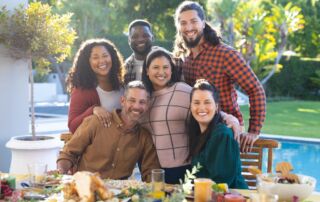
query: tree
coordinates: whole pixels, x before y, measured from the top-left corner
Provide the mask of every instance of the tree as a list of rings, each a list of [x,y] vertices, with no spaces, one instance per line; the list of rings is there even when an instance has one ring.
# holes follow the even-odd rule
[[[305,20],[305,27],[293,35],[289,36],[288,40],[290,45],[290,49],[300,54],[304,57],[320,57],[320,0],[294,0],[294,4],[300,7]],[[288,0],[277,0],[281,5],[285,5],[292,1]]]
[[[225,33],[227,39],[232,39],[231,43],[241,52],[248,63],[265,85],[275,72],[281,68],[279,62],[286,48],[287,42],[289,35],[303,28],[304,22],[300,8],[289,3],[284,7],[271,1],[255,0],[257,1],[249,0],[245,1],[229,0],[222,1],[212,0],[208,0],[208,7],[215,11],[213,15],[213,19],[217,19],[220,26]],[[233,4],[236,6],[227,8],[225,7],[229,4]],[[214,16],[218,16],[218,18],[214,18]],[[228,26],[228,30],[224,28]]]
[[[62,14],[70,12],[73,13],[70,23],[74,28],[78,34],[78,36],[73,46],[73,50],[76,50],[83,41],[91,38],[95,38],[99,37],[103,38],[109,35],[117,35],[122,34],[123,27],[123,23],[121,23],[121,16],[116,13],[117,9],[116,8],[121,5],[124,1],[118,1],[112,0],[108,1],[100,0],[94,0],[90,1],[84,0],[42,0],[45,2],[50,4],[53,8],[54,12]],[[51,59],[51,68],[58,74],[59,80],[64,91],[66,91],[65,84],[65,77],[68,70],[63,63],[58,64],[52,57]]]
[[[139,18],[146,19],[152,23],[154,33],[158,39],[162,40],[167,39],[173,41],[175,34],[175,27],[173,17],[176,8],[183,0],[160,1],[154,0],[107,0],[109,1],[101,0],[94,0],[90,1],[84,0],[64,0],[56,1],[52,0],[51,2],[58,12],[63,13],[67,11],[74,13],[73,22],[79,34],[79,42],[92,37],[114,35],[118,35],[127,32],[128,24],[133,20]],[[206,6],[206,0],[200,0],[199,2]]]
[[[31,126],[33,139],[35,139],[35,126],[34,103],[32,64],[32,61],[36,63],[38,68],[45,69],[50,63],[49,58],[53,58],[59,62],[63,61],[71,52],[71,47],[76,37],[75,31],[71,28],[69,26],[71,14],[60,15],[52,14],[50,6],[39,2],[32,2],[27,8],[19,7],[15,9],[13,13],[9,13],[4,7],[0,11],[0,43],[2,43],[8,48],[10,56],[17,59],[23,58],[29,60],[28,64],[31,93]]]

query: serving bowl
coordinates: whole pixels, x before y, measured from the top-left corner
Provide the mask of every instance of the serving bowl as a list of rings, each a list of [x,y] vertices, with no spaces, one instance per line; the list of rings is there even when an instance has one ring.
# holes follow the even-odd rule
[[[299,174],[297,174],[300,183],[298,184],[288,184],[278,183],[277,180],[280,176],[278,174],[264,173],[265,174],[261,174],[257,175],[257,188],[259,193],[263,193],[271,195],[278,195],[279,199],[279,201],[292,201],[293,197],[297,197],[299,202],[300,201],[306,199],[314,191],[316,184],[316,179],[310,176],[303,175]]]

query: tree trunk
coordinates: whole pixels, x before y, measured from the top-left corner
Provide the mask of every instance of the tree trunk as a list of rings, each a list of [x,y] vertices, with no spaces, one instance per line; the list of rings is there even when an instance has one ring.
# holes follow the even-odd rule
[[[229,35],[227,36],[229,36],[228,40],[231,46],[234,47],[235,47],[235,43],[234,40],[235,42],[234,29],[234,24],[232,18],[228,25],[228,31]]]
[[[33,140],[35,140],[35,134],[36,136],[35,127],[35,115],[34,98],[34,81],[32,69],[32,60],[33,59],[29,58],[28,65],[29,74],[30,86],[30,105],[31,121],[31,128]]]
[[[48,58],[51,64],[57,73],[58,75],[59,81],[63,89],[62,89],[64,93],[66,92],[65,83],[65,79],[64,72],[62,70],[62,66],[61,68],[62,63],[58,64],[56,61],[53,57],[50,57]]]
[[[283,24],[280,26],[281,42],[279,46],[278,52],[274,65],[273,69],[272,69],[266,77],[262,79],[261,83],[263,84],[261,85],[265,85],[269,79],[273,76],[276,70],[278,63],[279,65],[280,59],[281,59],[284,52],[286,46],[288,33],[287,31],[286,24]]]
[[[274,74],[278,65],[283,54],[283,50],[279,50],[278,55],[277,53],[277,57],[275,61],[274,66],[267,76],[266,77],[262,79],[261,84],[264,85],[267,83],[267,82]]]
[[[64,74],[65,75],[63,71],[62,70],[61,71],[62,67],[61,65],[63,64],[55,64],[56,68],[56,71],[58,75],[60,83],[62,87],[63,93],[66,93],[65,82],[65,78]]]

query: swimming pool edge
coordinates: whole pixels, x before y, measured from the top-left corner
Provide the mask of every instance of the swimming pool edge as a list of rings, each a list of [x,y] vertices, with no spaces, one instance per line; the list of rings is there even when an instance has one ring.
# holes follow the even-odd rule
[[[284,136],[280,135],[266,134],[261,134],[260,137],[268,139],[285,140],[298,142],[313,143],[320,144],[320,138],[312,138],[300,137]]]

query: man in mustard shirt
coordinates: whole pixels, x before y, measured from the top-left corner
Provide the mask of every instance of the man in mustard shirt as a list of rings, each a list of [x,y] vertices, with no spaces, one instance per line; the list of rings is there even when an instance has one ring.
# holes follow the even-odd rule
[[[124,96],[121,97],[121,101],[122,110],[116,108],[112,113],[112,122],[111,127],[104,127],[95,115],[87,117],[76,131],[73,136],[64,147],[58,158],[57,163],[58,170],[62,173],[67,174],[75,165],[78,171],[84,170],[94,172],[99,172],[102,178],[119,179],[126,179],[131,175],[136,163],[138,163],[143,181],[151,181],[151,170],[160,167],[157,155],[149,132],[138,124],[138,121],[144,114],[148,110],[149,96],[142,82],[138,81],[132,81],[126,86]]]

